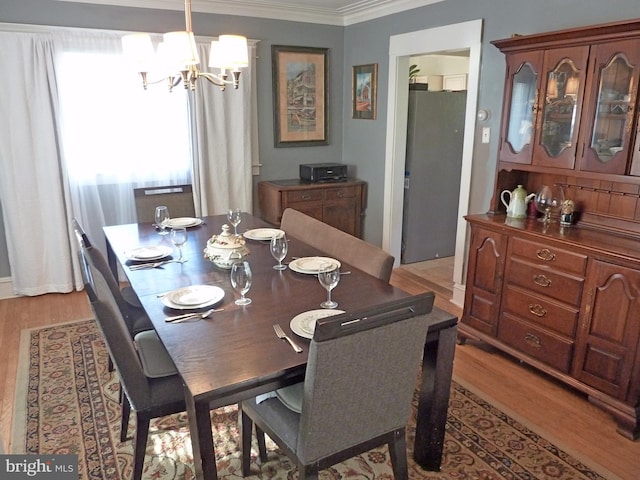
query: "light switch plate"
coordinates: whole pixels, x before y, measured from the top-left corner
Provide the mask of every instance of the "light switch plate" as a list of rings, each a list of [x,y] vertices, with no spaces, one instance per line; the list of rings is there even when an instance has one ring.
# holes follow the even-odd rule
[[[490,127],[483,127],[482,132],[482,143],[490,143]]]

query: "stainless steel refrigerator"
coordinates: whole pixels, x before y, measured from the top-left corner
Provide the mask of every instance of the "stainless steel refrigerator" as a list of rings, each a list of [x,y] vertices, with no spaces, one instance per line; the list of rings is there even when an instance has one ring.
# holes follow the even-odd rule
[[[406,158],[401,263],[411,263],[454,255],[458,210],[466,98],[466,91],[447,92],[418,90],[410,89]]]

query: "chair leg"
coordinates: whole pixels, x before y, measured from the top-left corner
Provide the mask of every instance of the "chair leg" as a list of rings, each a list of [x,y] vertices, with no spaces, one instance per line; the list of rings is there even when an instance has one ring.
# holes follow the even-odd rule
[[[136,420],[136,428],[134,436],[134,450],[133,471],[132,480],[141,480],[146,452],[146,447],[148,436],[150,421],[150,417],[144,414],[137,413]]]
[[[242,412],[241,417],[241,437],[242,459],[242,475],[245,477],[250,475],[251,449],[251,445],[253,426],[252,419],[241,409]]]
[[[298,468],[299,476],[298,480],[317,480],[319,475],[317,464],[315,465],[302,465],[298,464]]]
[[[128,400],[124,394],[121,394],[122,398],[121,403],[121,424],[120,441],[124,443],[127,439],[128,431],[128,426],[130,417],[131,407]]]
[[[393,432],[393,440],[388,443],[388,447],[390,455],[395,480],[408,480],[407,450],[406,445],[405,429],[401,428]]]
[[[267,463],[267,456],[266,445],[265,434],[263,430],[256,425],[256,434],[259,452],[260,459],[262,463]]]

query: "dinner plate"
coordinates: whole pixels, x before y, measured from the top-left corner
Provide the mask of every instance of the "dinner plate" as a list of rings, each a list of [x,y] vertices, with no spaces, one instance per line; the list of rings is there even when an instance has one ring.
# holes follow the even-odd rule
[[[304,338],[311,339],[315,329],[316,321],[319,319],[344,313],[344,311],[340,310],[319,309],[304,312],[296,316],[291,320],[290,325],[291,330],[298,335]]]
[[[176,218],[171,218],[165,222],[166,227],[171,228],[177,228],[181,227],[186,228],[196,226],[201,224],[202,220],[198,218],[186,217],[178,217]]]
[[[125,255],[128,259],[136,261],[146,261],[157,260],[165,257],[169,255],[173,252],[173,248],[163,245],[153,246],[141,247],[135,248],[125,253]]]
[[[271,240],[272,237],[284,234],[283,230],[271,228],[258,228],[256,229],[247,230],[243,235],[246,238],[252,240],[257,240],[262,241],[267,240]]]
[[[164,305],[173,309],[194,309],[201,308],[213,305],[219,302],[224,298],[225,294],[224,290],[220,287],[208,285],[195,285],[174,290],[166,293],[162,298]]]
[[[333,264],[336,268],[340,268],[341,264],[338,260],[328,257],[303,257],[301,258],[295,259],[289,263],[289,268],[296,272],[306,274],[312,274],[314,275],[318,273],[321,266],[326,263]]]

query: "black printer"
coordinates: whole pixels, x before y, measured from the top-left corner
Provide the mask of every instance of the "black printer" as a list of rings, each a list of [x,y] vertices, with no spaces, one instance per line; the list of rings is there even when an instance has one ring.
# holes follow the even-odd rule
[[[348,178],[348,172],[347,165],[336,163],[318,163],[314,164],[302,164],[299,166],[300,176],[300,180],[311,182],[329,182],[346,181]]]

